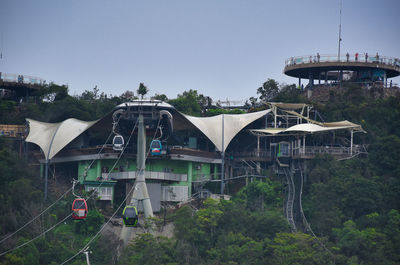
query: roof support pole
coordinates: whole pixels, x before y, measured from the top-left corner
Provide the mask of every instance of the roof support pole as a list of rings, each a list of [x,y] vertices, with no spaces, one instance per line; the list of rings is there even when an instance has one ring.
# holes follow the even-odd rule
[[[303,155],[305,155],[305,139],[306,137],[304,133],[303,138]]]
[[[221,159],[221,195],[225,194],[224,193],[224,183],[225,165],[224,161],[225,159],[224,139],[224,114],[222,114],[222,142]]]
[[[350,146],[351,144],[350,149],[350,154],[352,157],[353,153],[353,130],[351,130],[351,139]]]
[[[261,136],[257,135],[257,157],[260,157],[260,137]],[[257,161],[257,173],[259,174],[261,173],[260,166],[260,161]]]
[[[44,200],[47,200],[48,186],[48,171],[49,161],[50,160],[46,159],[45,166],[45,180],[44,195]]]

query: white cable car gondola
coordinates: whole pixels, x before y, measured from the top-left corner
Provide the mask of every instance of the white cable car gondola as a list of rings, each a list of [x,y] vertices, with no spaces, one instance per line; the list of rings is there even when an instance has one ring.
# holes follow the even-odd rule
[[[118,134],[114,136],[113,141],[113,150],[120,151],[122,151],[124,147],[124,139],[122,135],[121,135]]]

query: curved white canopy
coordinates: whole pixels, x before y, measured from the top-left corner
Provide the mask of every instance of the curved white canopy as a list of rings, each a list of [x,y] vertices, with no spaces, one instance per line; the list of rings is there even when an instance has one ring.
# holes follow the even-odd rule
[[[71,118],[59,123],[47,123],[29,119],[27,119],[30,125],[30,131],[26,139],[27,142],[38,144],[44,153],[46,160],[51,159],[68,144],[81,134],[92,126],[99,120],[87,122]],[[252,122],[260,118],[272,110],[268,110],[245,114],[226,114],[210,117],[195,117],[183,114],[182,115],[197,128],[206,135],[216,147],[219,150],[225,151],[232,139],[245,127]],[[222,135],[222,130],[224,131],[223,136]]]
[[[299,124],[292,126],[288,128],[274,128],[260,129],[250,130],[254,132],[255,132],[271,134],[275,134],[289,132],[299,132],[312,133],[328,131],[337,130],[343,130],[343,129],[359,131],[363,131],[360,125],[355,124],[348,121],[342,121],[340,122],[322,123],[323,126],[317,125],[318,124],[307,123]]]
[[[85,131],[95,124],[99,120],[87,122],[72,118],[71,118],[59,123],[47,123],[34,120],[30,119],[26,119],[29,123],[29,133],[26,139],[27,142],[31,142],[37,144],[41,148],[44,153],[46,160],[51,159],[69,143]]]
[[[227,147],[233,138],[245,127],[252,122],[260,118],[265,115],[271,111],[270,109],[267,110],[245,114],[223,114],[211,117],[195,117],[187,115],[180,113],[205,135],[216,147],[220,151],[225,151]],[[221,133],[223,129],[224,133]]]

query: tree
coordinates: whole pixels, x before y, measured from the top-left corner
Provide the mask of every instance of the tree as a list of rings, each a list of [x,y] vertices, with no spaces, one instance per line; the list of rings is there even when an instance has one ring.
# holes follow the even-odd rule
[[[164,94],[157,94],[157,93],[152,97],[150,98],[154,100],[159,100],[165,102],[169,101],[168,100],[168,97]]]
[[[279,233],[274,239],[272,243],[267,243],[267,249],[272,259],[272,264],[334,264],[334,258],[325,250],[319,245],[316,239],[306,234],[302,233]]]
[[[125,101],[127,100],[130,101],[137,99],[137,97],[135,96],[133,91],[130,91],[129,90],[125,91],[123,94],[122,93],[120,97]]]
[[[143,100],[143,97],[147,94],[149,90],[144,84],[145,83],[140,83],[139,88],[137,90],[137,94],[140,95],[141,95],[141,99]]]
[[[197,90],[190,90],[184,92],[175,99],[170,100],[167,102],[174,106],[177,110],[186,114],[194,116],[199,116],[201,115],[201,111],[202,109],[198,101],[198,95]]]
[[[260,97],[259,97],[261,101],[266,102],[273,100],[278,93],[279,91],[279,83],[273,79],[269,79],[265,82],[264,82],[262,86],[257,89],[257,94],[260,94]]]
[[[155,237],[150,234],[140,234],[135,240],[124,252],[118,264],[158,264],[171,264],[176,261],[175,254],[174,241],[164,237]]]

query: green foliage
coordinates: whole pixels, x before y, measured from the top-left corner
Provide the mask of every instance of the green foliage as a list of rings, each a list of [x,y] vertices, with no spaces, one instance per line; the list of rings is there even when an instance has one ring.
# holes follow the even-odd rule
[[[290,84],[292,85],[281,85],[280,88],[279,92],[277,94],[274,99],[275,102],[279,102],[296,103],[300,103],[304,102],[304,104],[307,100],[301,95],[302,91],[298,88],[297,88],[295,84]]]
[[[215,232],[215,229],[223,213],[220,208],[218,201],[212,199],[208,199],[204,201],[204,208],[200,209],[197,213],[196,212],[197,216],[198,223],[200,227],[205,229],[210,232],[211,238]]]
[[[279,233],[272,242],[267,245],[267,253],[272,256],[271,259],[271,264],[334,264],[334,260],[332,256],[323,249],[314,238],[306,234],[300,233]]]
[[[207,251],[209,264],[262,264],[264,259],[264,246],[263,242],[256,241],[249,237],[244,236],[240,233],[229,232],[227,236],[221,237],[215,247]]]
[[[244,114],[245,112],[241,110],[237,109],[228,110],[222,109],[216,108],[218,109],[209,109],[204,115],[209,117],[218,115],[223,114]]]
[[[143,84],[145,83],[141,83],[140,82],[139,87],[137,90],[137,94],[141,96],[141,98],[142,100],[144,96],[148,93],[149,89],[147,88],[148,87]]]
[[[40,184],[37,170],[31,168],[23,161],[19,157],[12,149],[12,142],[0,136],[0,198],[2,202],[0,205],[0,211],[2,214],[0,217],[0,232],[3,233],[14,231],[17,227],[21,226],[26,219],[30,219],[33,209],[29,207],[38,202],[43,198],[41,192],[38,188]]]
[[[207,109],[211,108],[211,102],[212,102],[211,98],[198,93],[198,91],[190,89],[189,91],[186,91],[181,94],[178,94],[177,98],[168,100],[168,103],[172,105],[179,111],[189,115],[195,116],[199,116],[204,115]]]
[[[246,208],[252,210],[250,211],[260,210],[262,211],[267,208],[266,205],[271,205],[275,207],[281,203],[280,193],[282,189],[281,185],[277,182],[274,182],[266,178],[266,182],[262,182],[256,181],[252,183],[240,190],[235,198],[239,202],[243,204]]]
[[[277,95],[279,91],[279,83],[273,79],[269,79],[265,82],[264,82],[262,86],[257,89],[257,94],[260,94],[260,100],[264,102],[272,101]]]
[[[201,114],[201,107],[198,101],[198,95],[197,90],[190,90],[186,92],[185,92],[181,95],[180,95],[175,99],[171,99],[167,102],[174,106],[177,110],[186,114],[194,116],[200,116]]]
[[[81,220],[75,220],[74,222],[75,228],[75,232],[80,234],[89,235],[87,234],[92,234],[99,230],[104,222],[104,218],[102,214],[97,210],[96,209],[93,209],[89,210],[86,218]]]
[[[169,101],[168,100],[168,97],[164,94],[157,94],[157,93],[152,97],[150,98],[154,100],[159,100],[165,102]]]
[[[172,264],[176,260],[174,248],[175,244],[173,240],[168,239],[164,237],[157,237],[157,238],[150,234],[140,234],[131,245],[124,250],[123,254],[120,259],[118,264],[122,265],[127,264]]]

